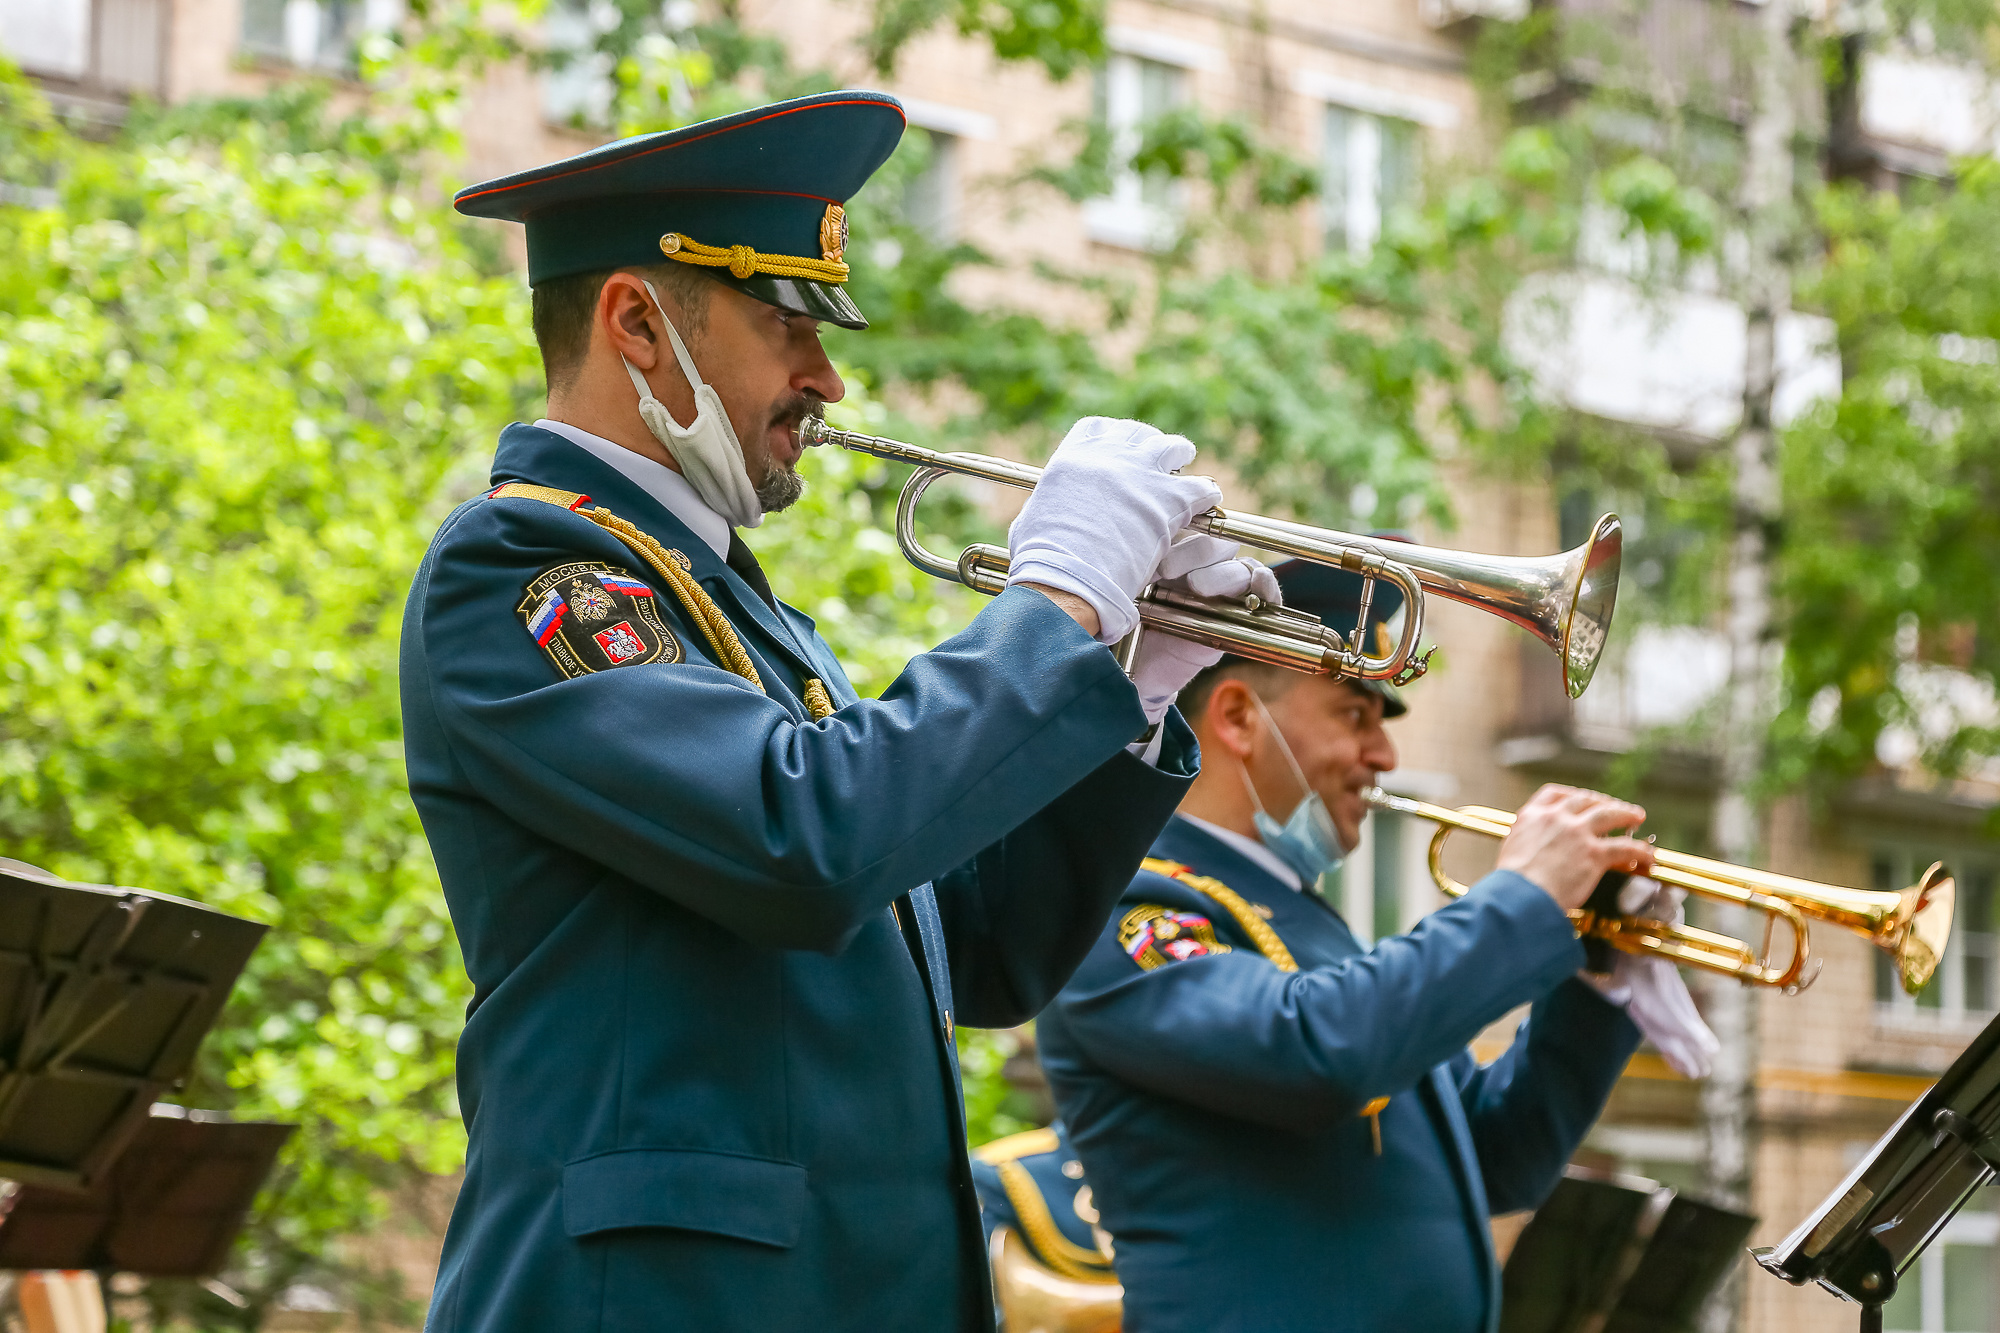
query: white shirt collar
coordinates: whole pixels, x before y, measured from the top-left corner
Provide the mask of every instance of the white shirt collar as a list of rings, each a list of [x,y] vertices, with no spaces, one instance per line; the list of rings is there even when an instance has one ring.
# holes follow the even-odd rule
[[[1176,816],[1215,838],[1261,867],[1294,891],[1302,891],[1304,886],[1300,875],[1260,841],[1180,811]]]
[[[617,470],[662,505],[726,562],[732,529],[726,519],[709,506],[679,472],[623,446],[569,424],[543,418],[533,425],[565,438]]]

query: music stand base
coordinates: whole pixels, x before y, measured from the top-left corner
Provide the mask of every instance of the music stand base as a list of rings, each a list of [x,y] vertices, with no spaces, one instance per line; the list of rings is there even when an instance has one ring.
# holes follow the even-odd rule
[[[1883,1333],[1883,1306],[1879,1304],[1864,1304],[1861,1309],[1859,1329],[1861,1333]]]

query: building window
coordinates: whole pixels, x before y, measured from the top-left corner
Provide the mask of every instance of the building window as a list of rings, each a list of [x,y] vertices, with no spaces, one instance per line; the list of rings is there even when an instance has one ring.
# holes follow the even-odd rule
[[[1397,207],[1415,202],[1420,178],[1419,126],[1412,121],[1365,112],[1338,105],[1327,105],[1324,111],[1322,196],[1324,243],[1328,249],[1343,249],[1356,256],[1365,255],[1381,232],[1385,218]]]
[[[95,92],[161,94],[169,0],[0,0],[0,51],[31,75],[73,82]]]
[[[1996,1214],[1990,1191],[1980,1189],[1901,1279],[1895,1296],[1884,1309],[1884,1329],[1893,1333],[1984,1333],[2000,1322],[2000,1299],[1996,1299],[1996,1240],[2000,1240],[2000,1214]]]
[[[1163,249],[1171,244],[1178,229],[1179,191],[1175,182],[1163,172],[1138,173],[1128,166],[1141,145],[1146,125],[1186,101],[1187,72],[1180,66],[1134,54],[1114,53],[1098,71],[1094,89],[1094,115],[1099,128],[1109,136],[1114,172],[1111,194],[1086,203],[1086,230],[1092,239],[1136,249]]]
[[[1942,857],[1957,878],[1953,932],[1943,960],[1932,980],[1917,997],[1907,996],[1900,985],[1894,961],[1885,953],[1877,950],[1875,991],[1881,1016],[1891,1021],[1927,1018],[1948,1022],[1984,1022],[2000,1009],[2000,966],[1996,966],[1995,900],[1997,863],[1989,858],[1946,854]],[[1873,882],[1878,890],[1895,891],[1912,883],[1939,856],[1912,848],[1879,849],[1873,861]]]
[[[244,0],[241,33],[243,49],[255,55],[284,61],[299,67],[343,72],[353,67],[356,44],[364,33],[395,26],[403,17],[403,0]]]
[[[1430,825],[1417,826],[1407,817],[1377,810],[1364,821],[1359,842],[1321,889],[1330,901],[1338,905],[1342,916],[1359,941],[1368,945],[1411,928],[1437,901],[1425,860]]]
[[[1372,852],[1372,933],[1377,940],[1401,932],[1403,914],[1401,900],[1403,873],[1403,844],[1408,822],[1404,816],[1377,812],[1374,816],[1375,824]]]
[[[601,36],[618,22],[618,11],[576,0],[555,0],[545,11],[542,36],[548,64],[543,83],[543,112],[549,123],[582,128],[606,125],[610,122],[614,88],[614,59],[597,47]]]
[[[92,19],[88,0],[0,0],[0,46],[12,60],[31,73],[80,81],[88,73]]]
[[[906,182],[904,197],[904,217],[911,227],[934,243],[947,244],[957,239],[959,232],[958,202],[960,195],[961,140],[957,135],[935,130],[918,130],[928,142],[928,154],[923,169]]]

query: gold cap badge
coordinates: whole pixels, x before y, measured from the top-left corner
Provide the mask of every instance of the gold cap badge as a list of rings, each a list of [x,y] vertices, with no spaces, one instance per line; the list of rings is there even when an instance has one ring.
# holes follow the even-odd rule
[[[829,204],[820,223],[820,239],[823,259],[829,262],[841,262],[849,237],[849,230],[843,206],[836,204]]]

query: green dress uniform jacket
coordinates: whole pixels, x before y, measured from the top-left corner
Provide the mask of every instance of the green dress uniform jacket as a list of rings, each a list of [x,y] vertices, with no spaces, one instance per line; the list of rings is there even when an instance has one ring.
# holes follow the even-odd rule
[[[1500,870],[1408,932],[1364,949],[1327,901],[1297,890],[1205,830],[1178,818],[1160,836],[1153,855],[1223,884],[1243,901],[1238,911],[1182,880],[1148,870],[1136,878],[1101,941],[1036,1025],[1042,1061],[1114,1250],[1128,1333],[1476,1333],[1498,1327],[1499,1290],[1488,1216],[1536,1206],[1554,1186],[1640,1039],[1628,1016],[1575,977],[1585,958],[1567,917],[1539,886]],[[1485,1024],[1532,1000],[1531,1017],[1504,1056],[1481,1068],[1465,1048]],[[1385,1095],[1378,1126],[1359,1113]]]
[[[960,635],[916,658],[880,700],[859,700],[808,616],[765,599],[667,510],[603,462],[548,431],[516,424],[502,434],[492,480],[587,494],[574,509],[528,496],[474,499],[447,518],[416,576],[403,629],[402,682],[410,777],[476,991],[459,1051],[458,1088],[471,1146],[427,1327],[435,1333],[580,1330],[990,1330],[992,1318],[951,1036],[953,1025],[1012,1026],[1040,1009],[1079,961],[1193,773],[1193,736],[1174,715],[1157,768],[1124,751],[1144,723],[1135,692],[1104,648],[1037,592],[1004,592]],[[582,510],[605,507],[666,547],[734,628],[763,685],[731,672],[657,570]],[[836,710],[815,722],[807,681],[820,681]]]

